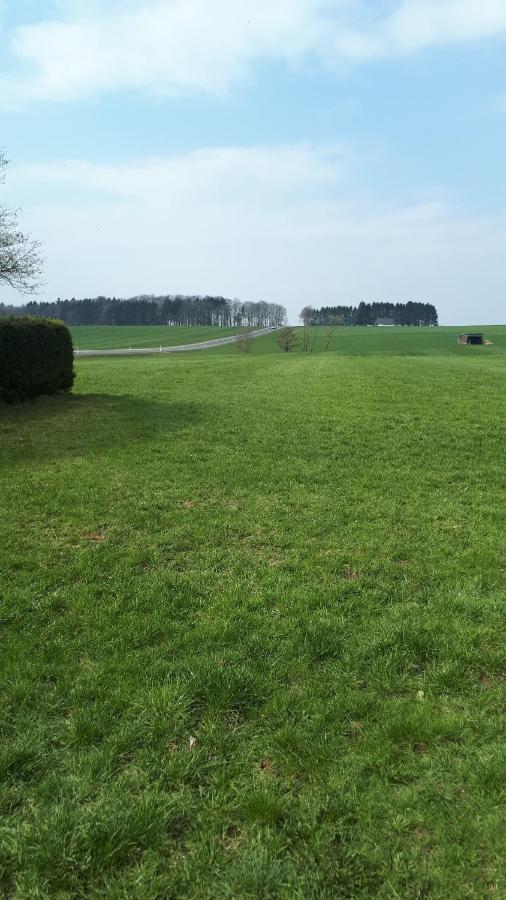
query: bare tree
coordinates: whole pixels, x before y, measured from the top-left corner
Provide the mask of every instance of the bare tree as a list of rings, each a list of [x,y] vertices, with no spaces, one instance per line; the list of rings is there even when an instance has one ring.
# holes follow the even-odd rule
[[[3,283],[25,294],[33,293],[39,285],[42,272],[42,261],[40,253],[40,243],[32,240],[18,229],[18,211],[6,207],[0,204],[0,284]],[[0,186],[5,180],[4,170],[7,165],[7,161],[4,154],[0,152]]]
[[[281,350],[288,352],[294,348],[298,342],[298,337],[294,328],[288,326],[277,332],[276,340]]]
[[[248,327],[243,327],[236,341],[239,351],[244,353],[248,353],[250,351],[252,342],[252,330]]]
[[[304,326],[308,326],[312,323],[314,315],[314,310],[312,306],[308,305],[303,308],[300,312],[299,317],[302,322]]]
[[[303,341],[302,348],[304,352],[308,352],[310,348],[310,326],[313,319],[314,311],[312,307],[308,305],[301,310],[299,317],[303,325]]]
[[[344,317],[341,315],[331,315],[329,318],[325,333],[326,339],[325,351],[329,350],[332,340],[336,326],[344,326]]]

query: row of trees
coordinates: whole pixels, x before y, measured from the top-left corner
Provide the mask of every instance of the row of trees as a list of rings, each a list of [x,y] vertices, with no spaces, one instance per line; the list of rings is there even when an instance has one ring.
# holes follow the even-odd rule
[[[222,297],[203,296],[166,295],[161,296],[144,295],[126,299],[101,297],[78,300],[74,298],[52,302],[31,301],[21,309],[0,305],[0,316],[18,314],[61,319],[69,325],[160,325],[183,326],[243,326],[255,328],[284,325],[286,318],[286,309],[279,304],[263,302],[243,302]]]
[[[392,319],[395,325],[408,326],[438,326],[438,314],[434,305],[427,303],[409,301],[405,303],[375,302],[370,303],[362,302],[357,306],[346,306],[324,307],[318,310],[311,310],[310,325],[342,325],[347,326],[370,325],[376,325],[379,319]]]

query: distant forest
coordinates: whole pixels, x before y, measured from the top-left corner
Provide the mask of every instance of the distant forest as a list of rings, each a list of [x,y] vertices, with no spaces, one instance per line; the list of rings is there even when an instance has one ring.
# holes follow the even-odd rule
[[[127,299],[100,297],[89,299],[71,299],[48,302],[31,301],[21,308],[0,304],[0,316],[23,315],[61,319],[69,325],[158,325],[181,326],[239,326],[260,327],[285,325],[286,319],[286,309],[279,304],[263,302],[242,302],[221,297],[172,295],[162,296],[143,295]]]
[[[415,302],[399,303],[377,302],[368,303],[362,302],[357,306],[347,306],[325,307],[313,311],[311,324],[318,325],[343,325],[347,326],[374,325],[381,319],[391,319],[395,325],[410,326],[438,326],[438,312],[432,304]]]

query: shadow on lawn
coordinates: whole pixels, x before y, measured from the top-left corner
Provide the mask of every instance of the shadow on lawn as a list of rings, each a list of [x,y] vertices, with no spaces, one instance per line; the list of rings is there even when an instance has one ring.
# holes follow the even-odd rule
[[[125,395],[97,394],[69,394],[49,397],[41,397],[34,401],[13,406],[0,404],[0,463],[16,464],[34,460],[40,461],[67,456],[85,456],[91,454],[102,454],[112,448],[125,447],[137,442],[144,443],[197,426],[210,416],[209,406],[201,403],[161,402]]]

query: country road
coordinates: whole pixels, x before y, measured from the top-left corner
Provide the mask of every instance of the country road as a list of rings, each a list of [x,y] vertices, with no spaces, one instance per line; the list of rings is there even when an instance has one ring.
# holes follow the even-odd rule
[[[116,349],[90,349],[84,350],[74,349],[74,356],[77,358],[86,357],[109,356],[122,356],[145,355],[203,350],[236,342],[242,336],[238,334],[227,337],[215,339],[196,343],[163,347]],[[278,330],[278,326],[272,326],[250,332],[251,338],[257,338],[272,332]]]

